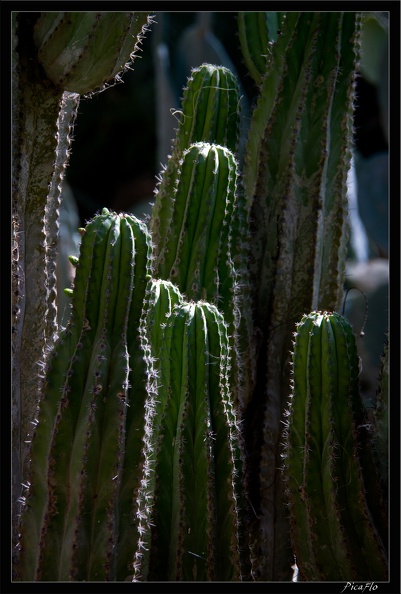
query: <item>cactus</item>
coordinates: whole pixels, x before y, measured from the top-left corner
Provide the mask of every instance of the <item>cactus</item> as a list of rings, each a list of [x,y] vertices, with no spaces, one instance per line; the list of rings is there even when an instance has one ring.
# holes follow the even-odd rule
[[[154,275],[175,283],[188,299],[205,299],[215,304],[224,314],[229,326],[229,334],[232,338],[233,365],[235,401],[244,411],[252,393],[254,378],[254,353],[249,281],[247,267],[248,250],[247,217],[238,182],[237,162],[230,150],[218,145],[199,142],[192,145],[182,153],[182,159],[174,175],[176,182],[174,193],[164,196],[164,208],[170,210],[170,225],[162,229],[161,223],[152,239],[160,246],[155,257]],[[168,166],[162,177],[161,186],[167,177],[170,183]],[[161,215],[157,208],[152,215],[153,222]]]
[[[341,302],[347,236],[346,195],[346,177],[350,159],[352,102],[357,43],[358,17],[353,13],[301,13],[291,12],[281,16],[280,34],[269,49],[266,72],[261,82],[258,100],[252,115],[243,172],[245,192],[251,207],[251,226],[252,246],[251,276],[255,307],[255,323],[261,334],[257,394],[249,423],[249,434],[261,433],[261,460],[255,455],[255,463],[260,469],[260,491],[254,494],[254,505],[263,515],[260,545],[266,557],[260,556],[260,572],[267,579],[290,579],[291,546],[283,541],[283,535],[289,532],[284,508],[282,479],[277,470],[280,458],[280,421],[288,399],[288,362],[293,324],[306,312],[318,308],[336,310]],[[325,49],[328,44],[336,50],[328,53]],[[260,428],[260,411],[265,417]]]
[[[13,249],[12,336],[13,362],[12,400],[13,412],[13,500],[16,501],[27,462],[27,448],[25,442],[35,410],[41,382],[40,367],[45,367],[48,352],[52,350],[57,333],[57,301],[55,271],[58,234],[58,215],[61,185],[68,159],[71,141],[71,130],[74,123],[81,92],[89,93],[101,89],[132,58],[151,18],[147,13],[56,13],[12,12],[12,47],[13,145],[12,149],[13,169],[13,202],[12,209]],[[95,21],[87,36],[79,39],[81,48],[73,32],[78,18],[85,27],[94,16]],[[102,42],[104,28],[109,21],[115,38],[122,43],[109,43],[106,47]],[[49,70],[61,55],[63,63],[69,73],[67,87],[65,76]],[[96,76],[88,77],[91,60]],[[73,45],[64,46],[67,35]],[[85,62],[86,72],[79,70]],[[72,61],[78,57],[79,66]],[[118,23],[122,30],[115,30]],[[121,25],[124,18],[127,25]]]
[[[149,304],[142,328],[143,339],[148,346],[147,360],[152,367],[148,374],[147,425],[145,433],[143,486],[138,495],[140,540],[134,566],[135,570],[134,580],[240,580],[248,570],[240,546],[244,547],[245,513],[242,461],[243,457],[235,411],[230,393],[229,376],[229,343],[224,319],[214,306],[203,301],[186,303],[172,283],[155,279],[149,292]]]
[[[84,228],[73,292],[71,317],[65,330],[60,333],[46,371],[43,393],[36,419],[36,427],[31,446],[31,465],[21,529],[21,579],[56,580],[81,579],[108,580],[114,573],[113,551],[120,518],[116,510],[116,499],[139,465],[140,451],[133,455],[130,428],[132,413],[142,419],[144,391],[128,389],[137,382],[130,375],[131,358],[139,357],[135,351],[139,349],[138,321],[141,314],[145,283],[150,269],[150,237],[144,225],[130,216],[116,215],[105,209]],[[123,452],[130,445],[129,468],[122,461]],[[119,497],[120,508],[124,510],[125,498]],[[133,492],[125,490],[126,496],[131,500]],[[66,440],[72,446],[66,449]]]
[[[260,85],[265,74],[268,63],[270,50],[273,44],[277,39],[278,32],[280,28],[280,23],[283,17],[283,13],[271,12],[238,12],[238,31],[244,60],[248,70],[256,84]]]
[[[222,310],[229,325],[229,334],[232,338],[232,350],[235,398],[236,403],[244,411],[250,399],[255,380],[253,335],[248,264],[249,240],[249,212],[238,176],[239,172],[235,155],[239,142],[239,94],[237,80],[227,68],[204,64],[192,72],[183,96],[180,124],[166,168],[161,174],[150,222],[150,228],[155,246],[155,258],[154,275],[177,284],[188,299],[206,299]]]
[[[383,580],[387,578],[385,505],[373,464],[371,436],[358,392],[358,362],[353,334],[345,319],[335,313],[342,293],[347,236],[346,172],[349,165],[352,124],[353,81],[358,47],[359,16],[354,13],[240,13],[239,27],[244,56],[260,92],[251,119],[244,163],[239,156],[239,97],[237,80],[227,68],[205,64],[193,70],[184,93],[176,139],[157,186],[149,228],[130,215],[104,210],[83,228],[80,258],[70,260],[76,267],[70,322],[58,335],[49,315],[43,337],[48,353],[40,343],[44,372],[23,497],[18,578],[27,580],[180,581],[290,580],[293,548],[301,580]],[[49,62],[61,39],[67,40],[66,52],[94,26],[92,40],[103,30],[104,17],[72,13],[70,33],[64,12],[18,19],[20,39],[32,24],[29,38],[47,74],[53,108],[63,84],[84,93],[77,73],[90,67],[81,52],[75,69],[62,54],[54,70]],[[47,278],[53,275],[52,235],[57,224],[50,205],[41,237],[46,234]],[[293,326],[309,310],[297,327],[294,346],[292,395],[289,400],[289,363]],[[17,257],[21,240],[18,214],[15,219],[15,270],[24,269]],[[50,312],[55,294],[47,280],[45,308]],[[63,163],[61,152],[52,183],[58,184]],[[279,422],[289,406],[288,423],[283,437]],[[108,74],[124,63],[103,61]],[[63,96],[72,112],[79,96]],[[123,25],[116,37],[111,30],[109,40],[126,38]],[[68,131],[68,119],[59,118],[59,127]],[[14,352],[23,357],[17,338]],[[288,491],[290,519],[283,491]],[[118,29],[119,17],[114,17],[112,29]],[[284,474],[278,468],[285,454]],[[59,151],[68,153],[65,140]],[[380,401],[376,420],[380,426]]]
[[[196,142],[204,142],[213,143],[224,146],[234,153],[237,149],[239,129],[239,109],[240,101],[237,78],[227,68],[204,64],[192,70],[191,76],[184,91],[181,110],[175,113],[180,114],[180,122],[169,159],[166,168],[161,177],[157,190],[150,223],[150,229],[156,245],[162,245],[171,217],[172,200],[174,196],[177,179],[174,173],[178,167],[184,151]]]
[[[287,440],[285,455],[285,471],[290,509],[293,544],[301,578],[309,580],[387,580],[386,553],[368,507],[361,463],[359,434],[364,427],[363,407],[358,388],[359,363],[352,329],[346,319],[336,313],[313,312],[302,317],[295,334],[293,358],[293,387],[288,415]]]
[[[127,69],[138,46],[132,42],[136,38],[140,41],[143,28],[148,23],[148,13],[118,12],[42,12],[34,25],[33,38],[38,54],[38,58],[47,76],[55,86],[74,93],[85,94],[103,88],[106,83],[121,76],[122,72]]]

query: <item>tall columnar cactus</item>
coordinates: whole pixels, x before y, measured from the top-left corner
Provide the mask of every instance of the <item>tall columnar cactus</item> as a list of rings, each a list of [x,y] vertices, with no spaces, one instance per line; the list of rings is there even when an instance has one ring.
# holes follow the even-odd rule
[[[157,245],[154,270],[155,276],[174,282],[188,299],[205,299],[215,304],[224,314],[229,326],[229,333],[232,338],[235,400],[244,410],[251,396],[254,379],[254,356],[249,282],[247,264],[249,246],[247,234],[248,220],[238,182],[238,167],[236,159],[229,149],[219,145],[199,141],[184,151],[177,170],[173,174],[173,180],[169,176],[169,165],[162,175],[161,186],[166,187],[174,181],[176,185],[170,193],[163,196],[165,213],[169,212],[169,217],[158,221],[157,230],[152,237]],[[154,223],[162,214],[157,208],[151,216]]]
[[[12,36],[13,164],[13,202],[12,206],[13,230],[13,382],[13,474],[14,492],[18,492],[26,459],[25,441],[35,409],[38,395],[39,373],[38,362],[44,364],[57,334],[57,302],[55,272],[55,258],[58,234],[58,211],[60,203],[60,188],[69,153],[70,135],[81,93],[89,93],[104,88],[106,83],[127,67],[133,58],[150,18],[148,13],[73,13],[12,12]]]
[[[347,231],[346,184],[352,138],[353,81],[357,50],[358,18],[355,13],[292,13],[278,13],[280,33],[275,41],[266,47],[267,69],[260,83],[259,97],[251,119],[243,173],[246,196],[251,206],[252,247],[251,277],[254,290],[255,323],[261,334],[257,395],[249,422],[249,435],[262,433],[261,463],[256,455],[255,464],[260,466],[260,492],[255,494],[254,504],[263,516],[260,546],[266,557],[261,559],[260,573],[267,579],[290,579],[284,568],[290,566],[291,547],[282,538],[288,532],[285,509],[281,503],[283,498],[281,477],[277,472],[280,456],[280,421],[288,396],[288,360],[291,343],[292,326],[305,312],[318,308],[335,310],[340,306],[345,266]],[[242,38],[241,45],[249,52],[250,40]],[[264,415],[263,427],[258,427],[261,407]],[[247,16],[247,21],[257,18],[256,14]]]
[[[121,493],[131,502],[140,458],[140,448],[135,450],[130,432],[133,415],[140,419],[135,431],[143,430],[144,389],[131,389],[137,382],[130,375],[131,360],[138,357],[139,342],[138,323],[141,313],[146,281],[150,271],[150,237],[144,225],[128,215],[117,215],[105,209],[84,228],[73,292],[71,317],[65,330],[61,332],[48,363],[31,446],[29,481],[26,485],[20,537],[20,577],[25,580],[109,580],[115,574],[116,536],[128,521],[124,515],[126,504]],[[129,446],[128,467],[123,453]],[[131,489],[125,489],[127,481]]]
[[[286,433],[285,472],[290,510],[292,540],[301,579],[312,580],[387,580],[386,552],[378,532],[375,527],[372,516],[374,509],[369,509],[363,474],[363,466],[366,444],[362,452],[360,436],[364,431],[366,419],[363,414],[363,406],[358,390],[359,363],[352,329],[346,319],[336,313],[313,312],[300,319],[295,336],[293,358],[293,388],[288,415],[288,425]],[[374,482],[373,469],[369,468],[370,483]],[[380,501],[369,499],[377,507]]]
[[[146,315],[143,320],[142,331],[149,367],[148,397],[146,403],[145,458],[142,485],[138,498],[139,538],[134,580],[240,580],[249,575],[249,557],[246,544],[246,506],[243,470],[243,455],[236,415],[231,395],[229,376],[230,349],[226,325],[222,316],[214,306],[204,301],[186,303],[171,282],[155,280],[150,288]]]
[[[248,263],[249,245],[249,211],[240,181],[236,153],[239,145],[240,115],[240,97],[237,79],[227,68],[204,63],[193,70],[185,88],[180,112],[180,122],[167,165],[160,177],[150,221],[150,228],[155,246],[154,275],[175,282],[188,299],[204,298],[212,302],[223,311],[229,326],[229,334],[232,338],[232,350],[235,398],[241,409],[245,409],[250,399],[255,379],[253,334]]]
[[[156,245],[156,257],[158,245],[162,246],[165,233],[171,217],[172,202],[176,189],[177,178],[175,172],[182,158],[183,152],[193,144],[199,142],[215,143],[224,146],[234,153],[238,149],[240,120],[240,96],[237,78],[226,67],[204,64],[193,69],[184,91],[181,110],[175,110],[179,117],[179,124],[165,172],[162,175],[157,190],[150,223],[150,229]]]

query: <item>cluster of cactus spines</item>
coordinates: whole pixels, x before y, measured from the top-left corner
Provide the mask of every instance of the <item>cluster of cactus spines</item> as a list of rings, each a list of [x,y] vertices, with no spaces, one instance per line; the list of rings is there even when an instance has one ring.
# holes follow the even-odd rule
[[[235,410],[230,393],[229,376],[229,342],[224,318],[213,305],[203,301],[185,302],[176,287],[167,281],[155,280],[150,288],[146,315],[143,320],[142,335],[150,367],[148,397],[146,404],[145,457],[142,486],[138,496],[139,538],[138,549],[134,564],[134,580],[241,580],[250,569],[241,547],[245,550],[246,512],[243,478],[243,456]]]
[[[48,77],[56,87],[81,94],[91,93],[96,89],[102,89],[106,83],[119,77],[128,66],[138,48],[142,33],[148,24],[148,12],[45,12],[40,14],[34,28],[34,40],[38,54],[38,58]]]
[[[20,570],[22,579],[49,580],[89,579],[109,580],[114,574],[114,553],[120,518],[116,501],[129,473],[137,474],[141,451],[137,449],[137,459],[132,461],[128,470],[122,460],[129,432],[127,411],[131,409],[140,417],[145,393],[130,390],[133,381],[130,375],[131,357],[139,356],[134,351],[140,348],[137,322],[142,308],[135,293],[143,297],[150,264],[143,265],[151,246],[150,237],[142,223],[127,215],[117,215],[105,209],[84,228],[72,297],[71,319],[60,335],[48,363],[42,397],[37,414],[37,425],[32,439],[30,475],[22,516],[20,545],[21,549]],[[129,327],[133,318],[137,340],[129,342]],[[143,235],[147,237],[145,258],[143,254]],[[127,494],[131,503],[133,494]]]
[[[387,566],[385,548],[372,520],[372,515],[367,503],[358,435],[363,407],[358,387],[359,364],[353,331],[346,319],[336,313],[315,311],[303,316],[296,328],[292,361],[293,381],[285,439],[285,474],[291,521],[292,540],[301,579],[311,580],[387,580]]]
[[[280,421],[288,396],[288,362],[292,324],[306,311],[323,307],[334,311],[338,308],[343,280],[346,249],[346,217],[345,197],[351,135],[350,120],[352,112],[352,78],[355,72],[357,19],[355,13],[294,13],[285,13],[280,25],[281,33],[269,50],[266,72],[261,82],[259,98],[252,115],[244,166],[244,185],[247,198],[251,203],[252,249],[251,275],[255,306],[255,323],[263,335],[258,375],[268,400],[262,432],[264,443],[260,466],[261,506],[264,510],[262,547],[266,552],[266,560],[262,572],[270,578],[286,579],[278,567],[289,567],[289,558],[280,559],[279,548],[285,556],[291,548],[282,544],[286,521],[285,511],[280,503],[283,497],[281,479],[277,469],[280,452]],[[327,43],[336,50],[328,53],[325,49]]]

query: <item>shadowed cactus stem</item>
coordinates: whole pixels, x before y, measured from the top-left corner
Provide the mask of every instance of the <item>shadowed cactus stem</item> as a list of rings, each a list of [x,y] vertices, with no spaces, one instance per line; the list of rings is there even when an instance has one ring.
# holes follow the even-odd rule
[[[363,406],[358,389],[359,364],[353,332],[347,320],[337,313],[313,312],[300,320],[295,335],[293,358],[293,388],[288,415],[284,469],[290,510],[292,540],[301,580],[387,580],[386,553],[379,534],[374,525],[363,478],[363,465],[364,453],[359,435],[364,432]],[[369,480],[374,482],[373,468],[369,468]],[[376,499],[374,506],[380,505]]]

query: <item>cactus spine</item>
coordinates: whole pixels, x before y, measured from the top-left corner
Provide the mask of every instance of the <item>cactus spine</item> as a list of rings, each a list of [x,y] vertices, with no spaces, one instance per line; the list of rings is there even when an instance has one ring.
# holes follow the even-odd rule
[[[289,497],[293,544],[301,577],[307,580],[387,580],[386,555],[380,537],[374,526],[366,497],[359,450],[359,438],[362,404],[358,390],[358,360],[354,336],[348,323],[339,313],[313,312],[300,320],[295,335],[293,361],[293,388],[288,415],[287,440],[285,456],[285,472]]]

